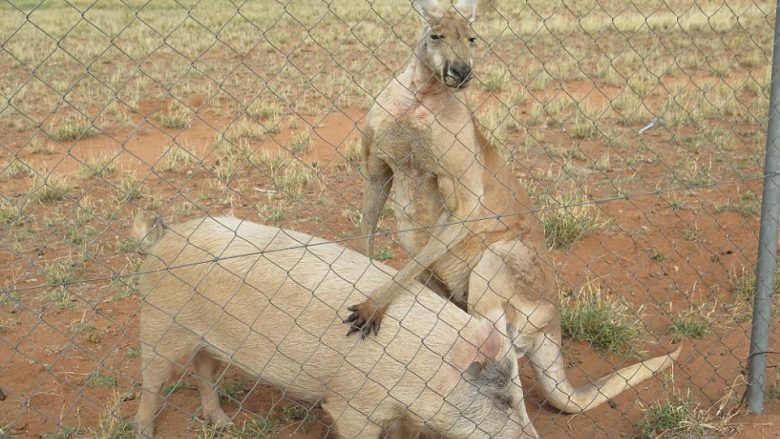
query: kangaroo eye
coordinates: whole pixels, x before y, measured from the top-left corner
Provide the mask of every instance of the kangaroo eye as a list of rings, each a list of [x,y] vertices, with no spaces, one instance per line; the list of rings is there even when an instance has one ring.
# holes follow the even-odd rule
[[[441,34],[431,34],[430,37],[433,40],[437,40],[442,39],[445,37]]]

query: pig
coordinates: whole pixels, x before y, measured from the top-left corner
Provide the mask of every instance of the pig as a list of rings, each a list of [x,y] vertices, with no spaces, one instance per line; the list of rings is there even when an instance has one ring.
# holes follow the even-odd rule
[[[239,367],[261,381],[282,389],[290,397],[319,404],[332,420],[332,428],[340,438],[376,438],[391,424],[454,438],[538,438],[526,411],[512,337],[516,329],[499,314],[480,319],[467,313],[419,283],[413,283],[390,305],[379,336],[366,340],[344,337],[343,318],[339,313],[348,303],[365,300],[370,292],[392,280],[396,271],[341,245],[301,233],[245,221],[229,216],[199,218],[175,226],[151,225],[139,215],[133,229],[147,255],[138,273],[141,299],[140,334],[142,349],[142,392],[135,423],[142,437],[151,438],[161,399],[161,388],[175,366],[190,364],[199,389],[203,418],[219,427],[232,423],[220,405],[214,377],[220,361]]]

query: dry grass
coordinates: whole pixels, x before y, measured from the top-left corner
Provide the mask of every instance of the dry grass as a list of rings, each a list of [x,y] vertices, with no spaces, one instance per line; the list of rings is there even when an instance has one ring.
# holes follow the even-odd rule
[[[71,189],[71,183],[66,177],[47,172],[45,169],[36,174],[31,183],[30,190],[30,201],[45,202],[59,201],[65,199]]]
[[[28,164],[20,160],[16,159],[5,165],[4,169],[0,172],[0,177],[7,178],[15,178],[31,176],[35,175],[35,172],[32,167]]]
[[[89,178],[104,177],[116,171],[116,157],[104,153],[96,156],[91,156],[84,160],[79,169],[78,173],[81,178]]]
[[[62,142],[78,140],[92,136],[96,134],[95,128],[90,120],[84,116],[80,115],[78,116],[68,116],[54,123],[49,131],[49,136],[54,139]]]
[[[165,152],[158,165],[159,169],[165,172],[170,172],[174,171],[179,172],[183,170],[188,169],[200,162],[200,160],[193,150],[187,147],[176,144],[172,146]]]
[[[192,123],[192,111],[187,107],[177,102],[175,102],[170,104],[165,112],[158,113],[156,117],[160,124],[165,128],[182,130],[190,127]]]
[[[667,402],[655,402],[645,409],[645,413],[635,428],[635,437],[643,439],[670,438],[709,438],[730,436],[738,429],[730,424],[733,417],[738,414],[742,403],[737,392],[744,387],[744,378],[738,376],[733,382],[727,385],[723,397],[709,407],[703,405],[694,399],[692,389],[688,389],[683,393],[672,387]]]

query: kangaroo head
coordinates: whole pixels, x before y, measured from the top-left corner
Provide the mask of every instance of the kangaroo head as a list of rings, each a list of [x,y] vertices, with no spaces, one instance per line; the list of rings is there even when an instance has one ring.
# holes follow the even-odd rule
[[[420,40],[415,53],[419,62],[435,77],[439,79],[443,85],[457,89],[465,88],[473,77],[472,73],[474,52],[477,39],[471,27],[471,23],[476,19],[476,9],[478,0],[460,0],[450,8],[446,10],[442,9],[437,0],[416,0],[415,5],[422,18],[422,28]]]

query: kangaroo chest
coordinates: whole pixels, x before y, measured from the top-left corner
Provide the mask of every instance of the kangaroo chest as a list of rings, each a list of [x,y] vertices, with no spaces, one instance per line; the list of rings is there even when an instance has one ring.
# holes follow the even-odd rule
[[[455,158],[447,154],[447,149],[452,150],[456,141],[452,133],[427,117],[421,117],[415,113],[409,113],[384,123],[375,135],[375,143],[372,153],[380,156],[393,169],[393,193],[391,197],[401,244],[410,255],[417,255],[431,238],[434,231],[431,227],[437,224],[445,211],[446,202],[438,186],[437,175],[448,174],[456,165],[449,163]],[[463,245],[453,249],[428,268],[446,284],[455,301],[465,300],[469,274],[475,261]]]

